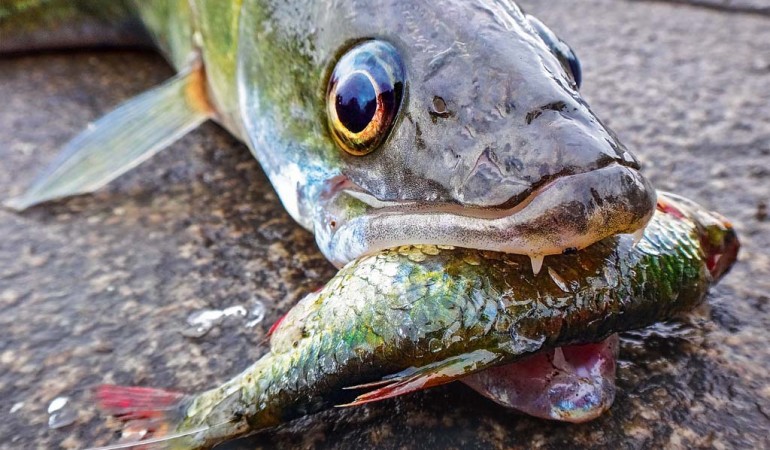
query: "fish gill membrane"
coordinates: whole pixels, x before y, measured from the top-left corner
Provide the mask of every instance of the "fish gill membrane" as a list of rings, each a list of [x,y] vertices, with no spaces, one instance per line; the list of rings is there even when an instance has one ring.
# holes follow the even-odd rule
[[[125,436],[142,436],[142,441],[122,443],[103,448],[166,448],[203,449],[330,407],[348,407],[394,397],[460,379],[499,403],[542,417],[579,422],[593,418],[609,407],[614,396],[614,374],[618,332],[641,328],[685,314],[703,301],[710,286],[720,279],[736,260],[740,244],[729,221],[683,198],[663,193],[654,216],[638,244],[632,235],[616,235],[574,254],[549,257],[547,269],[534,276],[527,256],[448,247],[405,246],[365,256],[346,265],[322,290],[307,295],[271,329],[270,350],[241,374],[206,392],[190,395],[156,389],[104,385],[96,395],[103,410],[125,421]]]

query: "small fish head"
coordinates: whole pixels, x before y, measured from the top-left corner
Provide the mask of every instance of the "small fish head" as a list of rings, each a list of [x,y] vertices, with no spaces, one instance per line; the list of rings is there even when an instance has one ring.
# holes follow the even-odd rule
[[[740,242],[733,224],[727,218],[716,212],[707,210],[691,200],[672,193],[667,193],[664,197],[659,198],[657,208],[662,211],[672,214],[678,217],[691,219],[697,226],[699,238],[706,262],[707,267],[714,281],[719,281],[733,266],[737,261],[740,248]]]

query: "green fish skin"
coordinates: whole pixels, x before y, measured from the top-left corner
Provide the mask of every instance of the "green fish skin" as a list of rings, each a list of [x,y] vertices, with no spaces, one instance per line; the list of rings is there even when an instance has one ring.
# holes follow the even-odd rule
[[[101,387],[102,406],[113,414],[136,421],[151,416],[151,408],[170,410],[166,432],[177,438],[162,442],[170,448],[201,449],[335,405],[354,405],[388,398],[455,380],[485,369],[511,363],[531,353],[572,344],[596,342],[618,332],[640,328],[687,312],[702,302],[710,286],[728,270],[737,256],[738,242],[731,226],[724,219],[684,199],[664,195],[641,241],[635,245],[631,236],[611,237],[576,254],[549,257],[547,270],[533,277],[526,257],[475,250],[429,246],[407,246],[367,256],[347,265],[320,291],[304,298],[276,325],[271,337],[269,352],[241,374],[221,386],[196,396],[185,396],[142,388]]]
[[[580,67],[573,51],[542,23],[522,12],[514,2],[498,0],[441,0],[430,2],[399,0],[277,1],[125,0],[112,17],[115,24],[130,17],[141,22],[153,41],[182,76],[172,88],[159,90],[157,104],[142,98],[148,132],[121,136],[129,120],[140,129],[141,111],[124,107],[99,122],[99,130],[79,137],[26,193],[5,203],[16,210],[62,196],[90,192],[144,160],[204,120],[214,119],[246,143],[259,161],[290,215],[313,233],[323,254],[338,267],[363,255],[402,245],[445,245],[530,255],[536,270],[543,256],[586,247],[613,234],[638,232],[649,220],[655,207],[655,190],[640,172],[638,162],[579,95]],[[38,17],[49,3],[33,0],[31,10],[20,0],[8,1],[0,42],[13,35],[13,26],[46,23]],[[50,4],[52,10],[69,12],[74,23],[107,1],[77,0],[63,10],[61,2]],[[196,94],[178,97],[186,108],[170,107],[169,93],[187,85]],[[149,112],[168,108],[180,114],[160,124]],[[125,152],[142,150],[130,158],[111,158],[99,152]],[[346,135],[358,149],[347,148]]]

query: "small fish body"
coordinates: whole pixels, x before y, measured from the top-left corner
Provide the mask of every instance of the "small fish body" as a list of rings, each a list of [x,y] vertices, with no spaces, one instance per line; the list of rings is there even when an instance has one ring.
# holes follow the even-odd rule
[[[566,346],[600,341],[618,332],[643,327],[691,310],[703,300],[710,285],[719,280],[735,260],[739,246],[734,231],[724,219],[680,198],[665,195],[638,245],[630,236],[610,237],[577,254],[554,257],[547,272],[534,276],[525,257],[469,249],[410,246],[386,250],[357,260],[344,267],[323,289],[304,298],[276,325],[272,333],[269,352],[242,373],[221,386],[198,395],[188,396],[143,388],[102,387],[99,394],[104,408],[131,421],[134,427],[146,428],[159,409],[164,410],[164,428],[170,448],[208,448],[226,440],[262,429],[335,405],[357,405],[392,397],[509,366],[527,356]],[[560,405],[577,415],[582,405]]]

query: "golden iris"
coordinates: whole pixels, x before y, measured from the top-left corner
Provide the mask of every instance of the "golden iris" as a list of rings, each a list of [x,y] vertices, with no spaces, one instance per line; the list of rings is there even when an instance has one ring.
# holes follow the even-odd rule
[[[361,156],[371,153],[383,143],[392,129],[403,99],[405,71],[397,50],[389,43],[374,40],[362,43],[349,50],[338,62],[330,79],[327,95],[327,110],[330,129],[336,143],[344,150],[352,155]]]

